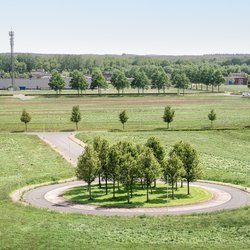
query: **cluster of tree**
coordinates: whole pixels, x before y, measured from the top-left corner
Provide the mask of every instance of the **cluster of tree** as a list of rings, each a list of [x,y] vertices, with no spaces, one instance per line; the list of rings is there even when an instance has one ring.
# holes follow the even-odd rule
[[[113,185],[112,191],[114,199],[116,194],[116,189],[120,189],[122,184],[127,193],[127,198],[128,204],[132,196],[137,182],[145,189],[147,200],[149,202],[149,189],[152,193],[152,186],[154,182],[156,187],[156,179],[162,178],[172,186],[172,198],[174,198],[174,184],[177,188],[178,181],[185,179],[187,182],[187,194],[190,194],[190,190],[189,183],[201,177],[201,168],[199,158],[197,152],[189,143],[181,142],[176,143],[167,157],[164,149],[159,140],[153,137],[149,138],[145,145],[129,143],[131,142],[121,141],[111,146],[108,141],[99,137],[95,137],[92,145],[88,145],[85,149],[85,152],[79,158],[76,173],[77,178],[85,181],[88,185],[89,195],[89,199],[92,199],[91,190],[91,184],[98,176],[100,188],[102,184],[101,180],[105,180],[105,185],[106,195],[108,192],[108,181],[111,181]]]

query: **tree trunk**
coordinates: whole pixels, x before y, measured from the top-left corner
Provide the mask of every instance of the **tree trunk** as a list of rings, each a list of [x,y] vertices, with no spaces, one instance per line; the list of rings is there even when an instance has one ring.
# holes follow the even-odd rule
[[[174,199],[174,182],[172,182],[172,199]]]
[[[76,130],[78,130],[78,123],[76,121]]]
[[[184,95],[184,87],[183,89],[183,97]]]
[[[27,123],[25,123],[25,130],[27,133]]]
[[[89,200],[92,200],[91,187],[91,183],[88,183],[89,196]]]
[[[208,91],[208,83],[206,86],[206,90]]]
[[[127,190],[127,200],[129,204],[130,202],[130,191],[129,193],[130,189],[128,185]]]
[[[176,179],[176,188],[175,188],[177,192],[178,188],[178,183]]]
[[[78,97],[80,95],[79,90],[78,88],[77,92],[78,90]]]
[[[156,188],[156,179],[154,179],[154,188]]]
[[[115,198],[115,177],[113,180],[113,198]]]
[[[160,94],[160,90],[158,86],[158,96]]]
[[[152,185],[150,184],[151,195],[152,193],[153,195]]]
[[[212,94],[214,91],[214,85],[212,83]]]
[[[180,88],[178,86],[178,90],[177,94],[180,95]]]
[[[181,179],[181,188],[183,188],[183,179]]]
[[[201,90],[203,90],[203,84],[201,84]]]
[[[189,180],[187,178],[187,194],[190,195],[190,189],[189,184]]]
[[[148,203],[149,199],[149,185],[147,181],[147,200],[146,200]]]
[[[106,196],[108,193],[107,181],[107,177],[105,177],[105,184]]]
[[[122,123],[123,125],[123,131],[124,129],[124,123]]]
[[[98,183],[100,189],[101,187],[101,177],[99,172],[98,177]]]
[[[120,191],[120,182],[119,177],[117,181],[118,187],[118,191]]]
[[[220,90],[220,85],[218,85],[218,93]]]
[[[213,121],[211,119],[211,129],[213,129]]]
[[[138,97],[140,95],[139,88],[138,86]]]
[[[167,129],[169,129],[169,121],[167,124]]]
[[[143,190],[144,188],[143,181],[142,177],[140,183],[141,181],[141,186]]]

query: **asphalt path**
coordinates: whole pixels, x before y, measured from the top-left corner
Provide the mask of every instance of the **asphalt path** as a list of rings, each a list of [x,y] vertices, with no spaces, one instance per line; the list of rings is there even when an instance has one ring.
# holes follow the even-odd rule
[[[76,181],[39,187],[24,193],[23,198],[25,202],[30,204],[35,207],[48,209],[48,210],[66,213],[75,213],[110,216],[130,216],[147,215],[151,216],[164,215],[175,215],[199,213],[206,213],[224,210],[227,209],[234,209],[250,205],[250,194],[237,188],[224,185],[199,182],[192,184],[198,186],[199,186],[208,190],[213,193],[213,198],[209,201],[197,204],[181,206],[174,206],[170,207],[166,206],[158,208],[114,208],[92,205],[75,204],[65,200],[62,195],[66,190],[77,186],[86,185],[84,182]],[[47,133],[31,133],[38,136],[47,143],[75,166],[76,166],[78,157],[84,151],[84,147],[76,140],[73,137],[76,133],[66,132],[49,132]]]
[[[78,157],[83,153],[84,149],[81,142],[75,138],[74,139],[74,135],[77,133],[75,132],[40,132],[36,133],[28,133],[31,134],[36,135],[41,139],[50,145],[53,149],[59,153],[68,161],[74,166],[78,165],[77,164]]]
[[[196,204],[181,206],[175,206],[167,207],[169,206],[151,208],[122,208],[102,207],[104,206],[78,204],[67,201],[63,198],[63,193],[67,190],[74,187],[86,185],[86,183],[79,181],[74,181],[72,182],[64,183],[40,187],[29,191],[24,194],[24,201],[38,208],[44,208],[53,211],[68,213],[75,213],[96,215],[109,216],[132,216],[147,215],[151,216],[168,215],[195,214],[193,213],[205,213],[238,208],[250,205],[250,194],[237,188],[217,184],[198,182],[192,184],[206,189],[213,193],[213,198],[206,202]]]

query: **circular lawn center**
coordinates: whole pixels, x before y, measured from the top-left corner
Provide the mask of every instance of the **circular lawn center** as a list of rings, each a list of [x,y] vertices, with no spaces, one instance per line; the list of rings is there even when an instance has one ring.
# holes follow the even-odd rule
[[[83,186],[77,187],[67,190],[64,194],[64,198],[74,203],[84,204],[88,204],[111,207],[122,207],[126,208],[141,207],[159,207],[168,205],[169,206],[187,205],[192,204],[204,202],[210,200],[213,196],[213,194],[207,190],[203,188],[195,186],[190,186],[190,195],[187,195],[187,186],[182,187],[184,188],[178,187],[178,191],[174,190],[174,199],[172,199],[172,192],[170,187],[168,187],[168,203],[167,200],[167,188],[166,184],[157,183],[157,187],[152,189],[152,195],[149,188],[149,202],[146,201],[146,196],[147,190],[142,188],[140,185],[136,185],[133,190],[132,199],[130,196],[130,203],[128,203],[127,198],[127,194],[126,190],[122,187],[120,187],[120,191],[116,189],[115,197],[113,199],[112,184],[108,184],[108,193],[106,196],[105,187],[103,184],[101,189],[98,185],[92,185],[91,188],[92,198],[90,201],[89,197],[88,186]]]

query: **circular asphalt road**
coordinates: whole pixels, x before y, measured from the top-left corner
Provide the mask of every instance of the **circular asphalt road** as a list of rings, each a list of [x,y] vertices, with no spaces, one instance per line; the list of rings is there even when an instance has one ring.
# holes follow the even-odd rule
[[[206,189],[213,193],[213,198],[206,202],[190,205],[180,206],[145,208],[114,208],[92,205],[75,204],[65,200],[63,197],[63,193],[68,189],[78,186],[86,185],[86,183],[78,181],[64,183],[44,186],[28,191],[23,197],[26,203],[28,203],[35,207],[48,209],[48,210],[66,213],[75,213],[106,216],[135,216],[146,215],[150,216],[169,215],[178,215],[185,214],[204,213],[213,212],[228,209],[234,209],[250,205],[250,194],[237,188],[216,184],[200,182],[192,184]]]

